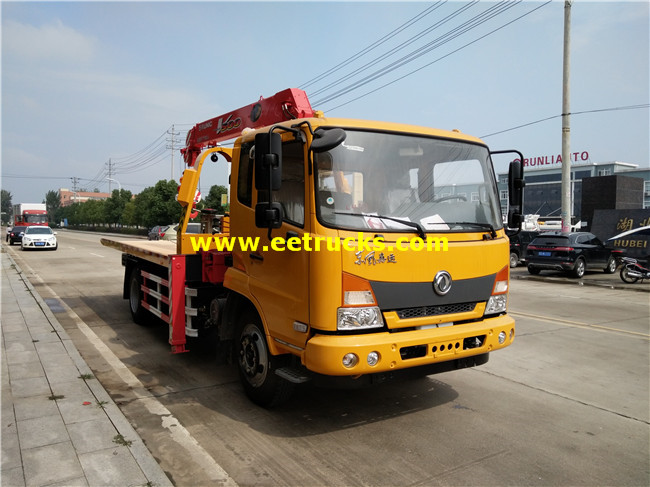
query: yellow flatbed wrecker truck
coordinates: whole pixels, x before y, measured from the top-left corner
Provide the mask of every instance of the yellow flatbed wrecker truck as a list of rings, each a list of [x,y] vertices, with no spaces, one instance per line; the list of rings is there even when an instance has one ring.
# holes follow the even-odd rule
[[[490,353],[513,343],[515,322],[507,313],[509,282],[509,243],[504,226],[490,149],[479,139],[459,132],[408,125],[327,117],[312,109],[304,91],[291,89],[196,125],[188,134],[183,154],[186,165],[177,196],[183,209],[177,243],[101,240],[104,245],[120,250],[125,271],[124,292],[135,322],[142,322],[152,315],[167,323],[173,353],[184,352],[187,338],[213,332],[221,342],[231,344],[244,389],[253,402],[268,407],[287,400],[294,384],[307,381],[344,386],[381,382],[414,372],[423,375],[485,364]],[[231,163],[230,212],[216,225],[210,210],[203,211],[201,234],[186,234],[200,173],[206,159],[221,160],[221,156]],[[514,150],[516,156],[509,169],[509,228],[520,227],[523,186],[522,154]],[[231,148],[218,145],[236,138]]]

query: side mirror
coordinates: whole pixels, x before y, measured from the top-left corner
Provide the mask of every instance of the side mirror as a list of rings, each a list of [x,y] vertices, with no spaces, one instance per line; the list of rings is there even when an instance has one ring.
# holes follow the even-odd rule
[[[511,206],[516,206],[522,209],[523,203],[523,189],[525,185],[523,177],[523,167],[521,161],[515,160],[510,163],[508,175],[508,180],[509,202]]]
[[[259,228],[267,228],[272,229],[281,227],[284,215],[282,205],[278,202],[261,202],[256,204],[255,211],[255,225]]]
[[[338,146],[345,141],[347,134],[343,129],[339,128],[325,129],[319,128],[314,133],[314,138],[310,147],[313,152],[318,153],[325,152]]]
[[[503,151],[494,151],[489,154],[499,154],[514,153],[519,157],[511,162],[510,161],[508,176],[508,190],[509,198],[508,221],[508,228],[520,229],[523,221],[523,189],[525,186],[523,166],[524,157],[521,152],[514,150],[505,150]]]
[[[523,174],[523,156],[520,156],[520,160],[515,160],[510,163],[508,175],[509,210],[508,213],[508,226],[511,228],[515,228],[520,229],[523,221],[523,189],[525,185]]]
[[[282,139],[280,134],[276,133],[260,133],[255,135],[255,189],[260,190],[275,191],[279,190],[281,186],[282,164]]]

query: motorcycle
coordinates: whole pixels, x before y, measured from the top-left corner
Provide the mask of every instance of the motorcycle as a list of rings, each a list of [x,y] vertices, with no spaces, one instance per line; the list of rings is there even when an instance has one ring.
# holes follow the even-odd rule
[[[619,261],[622,265],[620,272],[620,277],[623,282],[628,283],[636,283],[640,278],[642,282],[645,279],[650,279],[650,269],[644,267],[640,265],[637,259],[629,257],[620,257]]]

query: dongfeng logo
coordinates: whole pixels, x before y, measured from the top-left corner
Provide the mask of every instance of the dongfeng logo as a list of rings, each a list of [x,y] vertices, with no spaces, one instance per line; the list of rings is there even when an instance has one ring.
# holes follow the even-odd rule
[[[446,271],[439,271],[435,276],[433,282],[433,286],[434,290],[437,294],[441,296],[446,295],[450,291],[452,283],[452,279],[450,274]]]

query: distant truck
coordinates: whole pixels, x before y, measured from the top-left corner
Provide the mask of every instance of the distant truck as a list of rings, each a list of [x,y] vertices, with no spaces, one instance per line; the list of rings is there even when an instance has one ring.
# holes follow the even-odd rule
[[[35,225],[42,226],[48,226],[48,217],[45,203],[20,203],[13,205],[13,226],[7,235],[7,241],[12,245],[16,242],[20,242],[22,238],[22,233],[26,227]]]

